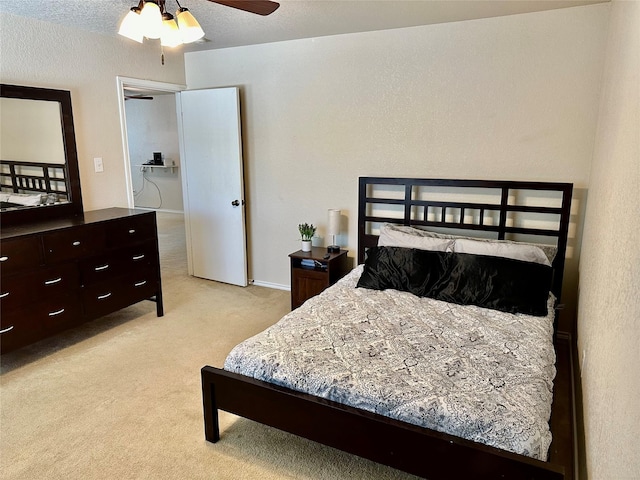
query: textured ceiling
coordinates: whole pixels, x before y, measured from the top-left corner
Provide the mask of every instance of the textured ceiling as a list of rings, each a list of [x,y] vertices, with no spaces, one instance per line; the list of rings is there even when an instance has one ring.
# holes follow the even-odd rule
[[[280,0],[281,7],[271,15],[265,17],[201,0],[180,0],[182,6],[189,8],[202,26],[206,34],[206,41],[182,47],[187,51],[219,48],[339,34],[388,29],[490,17],[569,7],[604,2],[609,0],[381,0]],[[115,36],[121,20],[131,7],[137,5],[137,0],[0,0],[0,11],[36,18],[45,21],[73,26],[102,34]],[[177,9],[176,0],[165,0],[169,11]]]

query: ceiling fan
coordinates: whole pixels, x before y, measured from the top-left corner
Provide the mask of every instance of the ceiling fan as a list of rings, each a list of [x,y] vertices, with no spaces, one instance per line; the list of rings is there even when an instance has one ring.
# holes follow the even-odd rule
[[[179,0],[174,0],[178,7],[175,16],[168,12],[166,6],[166,0],[139,0],[138,5],[131,8],[120,24],[118,33],[141,44],[145,38],[152,39],[160,39],[161,48],[166,47],[173,47],[194,42],[204,38],[205,33],[188,8],[181,7]],[[268,0],[207,0],[211,2],[263,16],[271,14],[279,7],[279,3]],[[162,50],[161,62],[164,66],[164,51]]]
[[[219,4],[264,16],[268,15],[274,12],[280,5],[279,3],[267,0],[207,0],[211,2]]]
[[[132,7],[122,21],[118,33],[141,44],[144,38],[153,39],[161,39],[162,47],[173,47],[183,44],[191,43],[204,37],[204,32],[197,21],[188,9],[181,6],[179,0],[174,0],[178,7],[174,17],[167,9],[167,0],[139,0],[137,6]],[[279,7],[279,3],[268,0],[207,0],[221,5],[264,16],[271,14]]]

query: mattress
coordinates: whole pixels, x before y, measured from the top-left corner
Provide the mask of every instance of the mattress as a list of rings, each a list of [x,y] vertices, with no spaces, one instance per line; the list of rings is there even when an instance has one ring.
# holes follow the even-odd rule
[[[364,267],[359,266],[334,285],[284,317],[279,322],[235,347],[227,357],[223,368],[227,370],[407,422],[545,461],[551,441],[549,425],[555,369],[555,351],[553,345],[553,297],[549,299],[549,313],[546,317],[507,313],[475,306],[453,304],[394,290],[379,291],[355,287]]]

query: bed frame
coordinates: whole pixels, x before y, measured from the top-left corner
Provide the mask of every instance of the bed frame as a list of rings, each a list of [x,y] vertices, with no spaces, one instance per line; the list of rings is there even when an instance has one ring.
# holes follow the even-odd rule
[[[0,160],[0,186],[3,191],[10,191],[13,193],[32,192],[53,193],[61,195],[68,196],[66,188],[67,182],[65,164],[18,161],[4,160]],[[30,173],[24,173],[22,168],[27,168]],[[57,187],[62,184],[64,188]]]
[[[220,438],[217,409],[226,411],[431,480],[461,478],[488,479],[574,479],[574,463],[573,380],[571,360],[571,339],[565,336],[556,335],[557,374],[554,383],[554,399],[550,423],[553,437],[549,455],[549,461],[545,462],[407,423],[209,366],[201,369],[206,440],[216,443]],[[551,237],[556,240],[558,252],[552,266],[554,270],[553,291],[559,299],[569,226],[572,185],[567,183],[385,178],[361,177],[359,181],[358,238],[358,262],[364,262],[366,249],[377,244],[377,236],[373,232],[377,224],[385,222],[409,225],[481,232],[502,240],[514,235]],[[441,187],[465,193],[497,192],[497,201],[471,201],[427,200],[421,192],[430,189],[441,191]],[[556,216],[558,225],[552,228],[526,227],[516,224],[513,214]],[[559,206],[521,205],[516,200],[531,197],[531,191],[544,196],[551,194],[558,198]]]

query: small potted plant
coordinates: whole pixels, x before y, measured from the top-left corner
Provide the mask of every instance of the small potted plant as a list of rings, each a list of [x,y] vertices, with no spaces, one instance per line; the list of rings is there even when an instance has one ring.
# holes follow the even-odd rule
[[[305,224],[299,224],[298,228],[301,236],[302,244],[302,251],[307,252],[311,251],[311,241],[316,231],[316,227],[312,224],[303,223]]]

